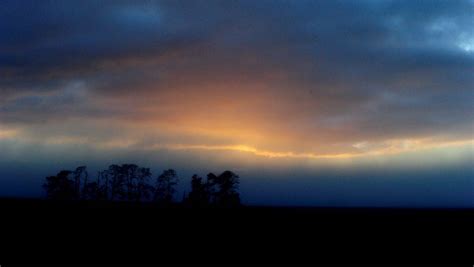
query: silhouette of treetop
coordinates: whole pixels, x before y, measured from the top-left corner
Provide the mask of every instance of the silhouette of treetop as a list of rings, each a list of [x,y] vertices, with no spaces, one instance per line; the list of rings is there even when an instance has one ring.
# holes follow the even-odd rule
[[[174,169],[167,169],[157,176],[153,186],[150,182],[152,175],[150,168],[141,167],[135,164],[112,164],[106,170],[98,171],[96,180],[90,181],[87,166],[80,166],[73,171],[63,170],[56,175],[46,177],[43,187],[46,192],[46,198],[54,200],[74,201],[82,200],[105,201],[131,201],[136,202],[151,201],[163,204],[173,204],[179,181],[177,173]],[[205,182],[196,174],[191,177],[191,192],[182,199],[184,203],[193,207],[203,207],[210,206],[231,207],[240,206],[240,196],[238,192],[239,176],[228,170],[218,175],[209,173]]]

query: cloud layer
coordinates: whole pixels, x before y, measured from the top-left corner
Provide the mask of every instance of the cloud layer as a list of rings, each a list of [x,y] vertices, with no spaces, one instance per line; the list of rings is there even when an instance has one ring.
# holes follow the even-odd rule
[[[92,133],[106,123],[132,133],[138,126],[154,131],[169,132],[178,139],[173,143],[196,144],[248,145],[268,150],[304,152],[339,153],[354,152],[354,143],[376,143],[396,139],[431,138],[470,139],[473,125],[474,53],[469,48],[473,42],[474,6],[470,1],[418,1],[414,3],[399,1],[308,1],[209,1],[204,2],[158,1],[60,1],[29,2],[3,1],[1,5],[0,69],[4,75],[0,82],[1,123],[36,132],[36,124],[48,125],[53,136],[57,125],[76,118],[78,126],[95,122]],[[66,130],[60,126],[60,135],[76,135],[77,129]],[[201,135],[200,140],[185,142],[189,135]]]

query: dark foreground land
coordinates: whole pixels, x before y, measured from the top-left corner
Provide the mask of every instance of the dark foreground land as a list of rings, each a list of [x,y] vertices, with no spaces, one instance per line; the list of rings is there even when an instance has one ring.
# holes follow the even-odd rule
[[[4,199],[0,201],[1,235],[1,247],[0,258],[3,262],[30,263],[70,262],[79,263],[93,262],[98,263],[269,263],[321,262],[326,263],[368,262],[387,263],[411,262],[438,263],[472,263],[474,214],[473,210],[463,209],[446,210],[434,209],[367,209],[246,207],[231,209],[192,209],[181,206],[168,208],[126,203],[59,203],[37,200],[20,200]]]

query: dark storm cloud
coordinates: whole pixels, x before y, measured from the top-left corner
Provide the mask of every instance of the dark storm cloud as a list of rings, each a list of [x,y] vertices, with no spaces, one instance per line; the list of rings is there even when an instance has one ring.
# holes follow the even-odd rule
[[[295,120],[310,131],[345,128],[348,135],[363,139],[451,133],[453,128],[470,130],[473,118],[472,111],[474,72],[473,36],[474,4],[470,1],[1,1],[0,6],[0,105],[3,122],[28,121],[53,117],[57,114],[86,117],[95,115],[122,116],[125,112],[113,111],[101,102],[101,97],[117,98],[134,96],[133,100],[178,87],[182,79],[197,86],[207,82],[257,81],[274,72],[285,73],[285,79],[276,80],[287,87],[282,94],[287,96],[302,95],[307,104],[300,108],[290,105],[292,112],[281,121]],[[71,102],[64,101],[52,110],[45,107],[71,95],[71,86],[77,79],[85,83],[86,95]]]

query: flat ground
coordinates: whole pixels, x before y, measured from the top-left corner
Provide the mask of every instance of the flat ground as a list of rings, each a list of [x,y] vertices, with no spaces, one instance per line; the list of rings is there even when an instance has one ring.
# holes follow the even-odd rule
[[[24,200],[0,199],[1,237],[2,248],[0,258],[15,262],[76,262],[145,263],[156,262],[179,263],[237,263],[241,262],[272,263],[317,262],[333,263],[338,262],[376,262],[380,263],[413,262],[437,263],[456,262],[472,263],[474,214],[473,209],[391,209],[331,208],[294,208],[244,207],[236,209],[190,209],[178,205],[170,208],[122,203],[102,204],[85,202],[77,203],[56,203],[40,200]]]

